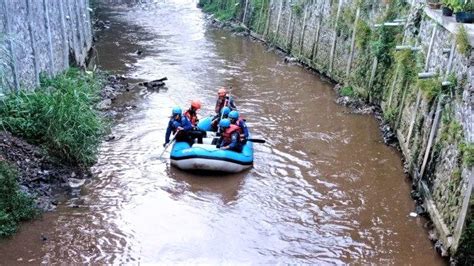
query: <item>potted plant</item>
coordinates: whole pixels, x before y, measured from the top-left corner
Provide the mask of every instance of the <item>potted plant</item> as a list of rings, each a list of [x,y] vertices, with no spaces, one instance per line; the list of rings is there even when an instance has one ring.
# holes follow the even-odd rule
[[[441,5],[440,0],[427,0],[427,5],[432,9],[440,9]]]
[[[453,14],[453,7],[455,3],[453,3],[459,1],[457,0],[442,0],[442,14],[445,16],[452,16]]]
[[[455,8],[454,11],[456,14],[456,21],[460,23],[474,23],[474,1],[470,0],[459,0],[457,1],[461,2],[460,7]]]

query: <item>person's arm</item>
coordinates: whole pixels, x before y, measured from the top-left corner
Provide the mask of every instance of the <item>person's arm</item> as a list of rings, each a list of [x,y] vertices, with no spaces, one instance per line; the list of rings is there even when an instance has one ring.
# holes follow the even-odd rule
[[[233,132],[231,136],[231,140],[230,144],[221,148],[222,149],[226,150],[227,149],[233,149],[237,146],[239,137],[239,133],[237,132]]]
[[[182,119],[182,121],[181,126],[184,131],[187,131],[192,130],[193,127],[191,123],[188,118],[184,116]]]
[[[233,99],[233,97],[229,97],[229,106],[231,109],[232,110],[237,110],[237,108]]]
[[[172,128],[172,121],[169,121],[165,136],[165,146],[168,142],[169,144],[170,139],[169,139],[171,134]]]
[[[220,105],[220,101],[219,97],[216,101],[215,110],[216,114],[219,115],[220,115],[220,111],[219,107]]]
[[[216,142],[216,147],[219,148],[220,148],[220,147],[222,143],[222,137],[220,137]]]
[[[245,138],[247,139],[249,135],[248,128],[245,122],[244,121],[240,121],[240,125],[239,126],[241,127]]]

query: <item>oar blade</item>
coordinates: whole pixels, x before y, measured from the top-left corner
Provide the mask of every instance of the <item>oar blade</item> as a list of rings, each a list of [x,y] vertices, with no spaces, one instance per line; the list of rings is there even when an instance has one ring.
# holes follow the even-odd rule
[[[247,139],[247,141],[250,141],[256,143],[265,143],[266,141],[267,140],[259,139]]]

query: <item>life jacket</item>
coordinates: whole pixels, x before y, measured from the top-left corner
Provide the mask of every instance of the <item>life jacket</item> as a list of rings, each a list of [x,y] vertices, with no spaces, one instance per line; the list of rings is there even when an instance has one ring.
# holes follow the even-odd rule
[[[218,98],[216,102],[215,111],[218,114],[220,114],[221,111],[224,106],[226,106],[229,99],[229,98],[226,94],[226,96],[222,98]]]
[[[239,135],[241,135],[241,131],[240,127],[234,124],[231,124],[229,128],[228,128],[223,132],[221,134],[222,140],[223,138],[223,143],[227,143],[225,144],[231,143],[231,137],[234,132],[239,132]],[[239,141],[240,143],[240,139],[239,137]]]
[[[194,110],[194,114],[189,108],[184,114],[186,116],[193,126],[196,126],[196,124],[198,120],[197,114]]]
[[[237,126],[239,130],[239,134],[240,142],[243,143],[246,139],[245,135],[244,134],[243,128],[240,126],[241,124],[244,120],[241,118],[239,118],[236,122],[235,124],[231,124]]]

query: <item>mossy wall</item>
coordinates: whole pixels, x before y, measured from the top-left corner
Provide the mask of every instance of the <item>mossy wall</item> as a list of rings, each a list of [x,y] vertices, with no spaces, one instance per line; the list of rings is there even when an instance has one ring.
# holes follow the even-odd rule
[[[460,238],[469,239],[473,237],[466,228],[465,222],[469,216],[469,197],[472,191],[472,150],[474,138],[474,121],[473,104],[474,70],[471,66],[472,48],[465,31],[443,24],[439,11],[428,10],[421,1],[389,0],[385,1],[365,0],[350,1],[342,0],[325,0],[321,1],[303,0],[290,1],[280,0],[243,0],[236,6],[241,10],[233,12],[231,19],[244,25],[267,42],[284,50],[301,61],[341,84],[343,88],[351,87],[354,94],[368,102],[382,106],[384,117],[396,131],[407,166],[416,186],[421,190],[425,187],[426,204],[445,245],[452,252],[456,252]],[[204,10],[211,5],[223,7],[228,0],[201,0]],[[399,45],[409,49],[395,49]],[[214,13],[225,13],[225,10],[219,10]],[[246,17],[242,24],[242,16]]]

